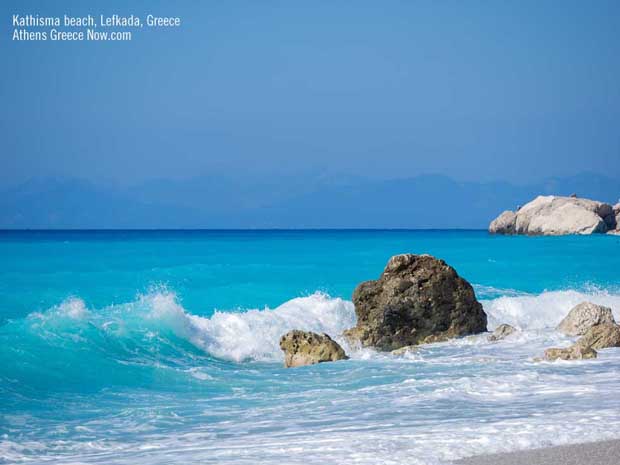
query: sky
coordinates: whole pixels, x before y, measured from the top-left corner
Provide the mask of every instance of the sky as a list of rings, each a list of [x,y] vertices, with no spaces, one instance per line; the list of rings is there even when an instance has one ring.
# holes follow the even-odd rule
[[[308,172],[386,180],[435,173],[467,181],[501,180],[523,183],[548,176],[566,176],[586,171],[620,177],[620,1],[547,1],[230,1],[127,2],[109,1],[3,1],[0,8],[2,18],[0,108],[0,186],[11,186],[32,178],[73,177],[100,183],[127,186],[149,180],[221,175],[238,181],[259,178],[276,184],[282,176],[303,178]],[[176,30],[139,30],[131,42],[99,43],[11,42],[12,14],[71,15],[88,14],[179,15],[183,24]]]

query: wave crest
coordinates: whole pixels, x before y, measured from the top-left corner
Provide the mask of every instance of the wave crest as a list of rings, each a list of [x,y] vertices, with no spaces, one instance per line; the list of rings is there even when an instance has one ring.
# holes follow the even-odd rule
[[[28,318],[3,326],[4,348],[0,348],[0,359],[5,361],[6,373],[22,371],[18,354],[28,353],[48,364],[57,363],[59,367],[66,367],[66,359],[75,359],[75,371],[83,362],[88,370],[97,365],[128,365],[182,367],[195,366],[198,358],[204,358],[203,363],[209,364],[215,358],[225,361],[240,362],[246,361],[279,362],[284,358],[279,346],[279,338],[290,329],[297,329],[327,333],[346,347],[341,337],[342,331],[355,325],[356,319],[352,302],[320,293],[292,299],[275,308],[254,309],[242,311],[216,311],[208,317],[191,314],[183,307],[174,293],[163,289],[158,289],[138,297],[135,301],[99,309],[89,309],[82,299],[73,297],[43,313],[32,313]],[[574,305],[586,300],[611,307],[619,321],[620,295],[602,290],[583,292],[568,290],[544,292],[538,295],[509,295],[481,301],[488,316],[490,331],[503,322],[527,331],[554,328]],[[364,352],[353,354],[362,358],[375,355]],[[88,365],[84,360],[91,356]]]
[[[620,295],[600,289],[592,289],[591,291],[583,292],[573,290],[553,291],[544,292],[537,295],[510,295],[488,300],[482,300],[483,307],[488,316],[488,324],[490,331],[502,323],[507,323],[524,330],[530,330],[550,328],[555,328],[573,307],[583,301],[588,301],[612,308],[616,320],[620,322]]]
[[[356,320],[352,303],[338,298],[330,298],[327,294],[316,293],[311,296],[296,298],[286,302],[275,309],[253,310],[231,313],[218,311],[208,319],[189,315],[189,319],[197,331],[197,342],[207,351],[216,357],[237,361],[250,360],[265,361],[282,360],[282,353],[279,347],[279,338],[291,329],[298,329],[320,333],[324,332],[338,339],[344,330],[354,325]]]
[[[278,339],[289,330],[296,329],[327,333],[336,338],[346,329],[356,324],[353,303],[337,298],[333,298],[323,293],[315,293],[309,296],[292,299],[273,309],[266,308],[232,312],[216,311],[209,317],[193,315],[185,310],[174,293],[166,290],[157,290],[141,296],[134,302],[112,306],[99,310],[88,310],[83,300],[73,297],[43,313],[32,313],[27,319],[29,332],[50,343],[61,338],[75,341],[79,335],[80,340],[89,339],[100,344],[101,339],[116,342],[130,340],[143,346],[150,344],[156,339],[161,349],[161,342],[171,344],[171,338],[178,338],[217,358],[238,362],[249,360],[260,361],[275,361],[283,359]],[[148,352],[149,347],[144,347],[144,352]]]

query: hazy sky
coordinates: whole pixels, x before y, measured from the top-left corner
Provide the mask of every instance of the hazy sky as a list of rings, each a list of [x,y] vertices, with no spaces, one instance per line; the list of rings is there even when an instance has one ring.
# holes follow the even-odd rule
[[[129,184],[146,179],[224,173],[238,177],[294,175],[310,171],[387,178],[439,173],[466,180],[499,179],[519,182],[550,175],[568,175],[586,170],[620,176],[620,1],[519,1],[506,2],[442,1],[344,1],[24,2],[2,2],[2,61],[0,127],[2,138],[0,183],[7,184],[41,176],[71,176]],[[131,42],[105,43],[11,42],[11,14],[164,14],[182,17],[182,27],[174,30],[139,30]]]

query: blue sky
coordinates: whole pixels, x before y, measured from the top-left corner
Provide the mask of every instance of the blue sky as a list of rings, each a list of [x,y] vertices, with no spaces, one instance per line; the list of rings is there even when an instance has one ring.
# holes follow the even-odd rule
[[[2,136],[0,185],[7,186],[35,177],[77,177],[100,183],[129,185],[151,179],[222,175],[239,181],[258,177],[278,184],[279,177],[316,173],[384,179],[438,173],[462,180],[479,181],[496,179],[519,183],[550,176],[565,176],[585,171],[620,176],[620,2],[614,1],[441,1],[307,1],[59,2],[5,1],[0,7],[3,25],[0,127]],[[183,24],[178,30],[139,30],[130,43],[11,43],[13,13],[50,15],[73,14],[156,14],[180,16]]]

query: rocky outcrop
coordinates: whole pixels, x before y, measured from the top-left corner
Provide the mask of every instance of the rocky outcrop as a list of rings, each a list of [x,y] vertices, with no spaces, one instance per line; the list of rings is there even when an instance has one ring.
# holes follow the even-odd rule
[[[597,325],[592,327],[577,341],[576,345],[585,348],[598,349],[602,349],[610,347],[620,347],[620,326],[608,323]]]
[[[592,200],[574,197],[546,196],[539,196],[514,212],[508,211],[503,212],[499,217],[492,221],[489,227],[489,232],[497,234],[553,235],[582,234],[604,233],[615,229],[617,224],[616,215],[612,206],[606,203]]]
[[[384,351],[392,351],[403,347],[424,343],[441,341],[450,338],[486,331],[487,318],[480,303],[476,299],[472,286],[457,274],[455,270],[444,262],[429,255],[404,254],[392,257],[378,280],[363,282],[354,290],[353,299],[358,324],[345,332],[345,336],[353,343],[357,343]]]
[[[279,343],[281,348],[285,354],[285,367],[295,367],[315,364],[318,363],[348,359],[344,351],[340,345],[334,341],[326,334],[320,334],[296,330],[292,330],[282,336]]]
[[[494,220],[490,224],[489,228],[489,232],[496,234],[507,234],[511,235],[516,233],[516,215],[514,211],[507,210],[502,213]]]
[[[488,341],[493,342],[498,341],[504,339],[515,332],[516,332],[516,328],[508,324],[501,324],[496,328],[492,334],[487,337]]]
[[[594,304],[590,302],[582,302],[570,310],[568,314],[560,323],[556,329],[569,336],[579,336],[584,334],[593,326],[604,324],[616,324],[610,308]]]
[[[571,360],[592,359],[597,357],[597,352],[591,348],[582,346],[575,344],[567,348],[550,348],[545,350],[544,359],[548,361],[563,360]]]

